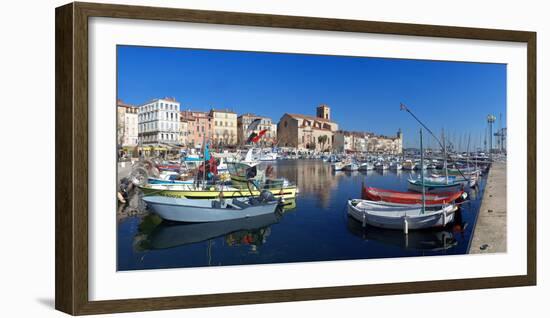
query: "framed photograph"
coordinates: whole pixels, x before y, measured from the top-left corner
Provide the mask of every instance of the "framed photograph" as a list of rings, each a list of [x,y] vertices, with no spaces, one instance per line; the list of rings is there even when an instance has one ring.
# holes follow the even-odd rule
[[[56,309],[75,315],[199,307],[536,285],[536,36],[534,32],[178,9],[84,3],[71,3],[56,9]]]

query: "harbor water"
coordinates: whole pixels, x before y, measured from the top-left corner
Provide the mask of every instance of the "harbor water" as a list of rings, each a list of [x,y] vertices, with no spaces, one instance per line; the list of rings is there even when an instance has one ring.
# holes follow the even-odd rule
[[[401,231],[387,230],[365,226],[346,215],[346,203],[349,198],[360,198],[361,184],[406,192],[410,171],[333,172],[329,163],[318,160],[280,160],[271,162],[264,162],[261,166],[272,165],[277,176],[284,177],[297,184],[300,192],[295,201],[286,201],[287,205],[280,213],[235,221],[193,224],[173,223],[162,222],[157,216],[148,212],[143,202],[139,202],[139,190],[134,191],[132,199],[137,210],[132,213],[117,213],[117,269],[121,271],[132,270],[278,263],[326,261],[383,258],[467,254],[486,182],[485,176],[480,179],[477,188],[469,190],[469,201],[462,205],[455,217],[455,222],[442,229],[413,231],[406,235]]]

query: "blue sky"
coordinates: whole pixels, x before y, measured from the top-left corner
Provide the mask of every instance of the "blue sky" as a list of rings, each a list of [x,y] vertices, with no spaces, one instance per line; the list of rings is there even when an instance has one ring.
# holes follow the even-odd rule
[[[269,53],[125,46],[117,46],[118,68],[118,97],[127,103],[139,105],[153,98],[169,96],[175,97],[181,104],[181,109],[206,110],[213,108],[228,108],[240,114],[248,112],[271,117],[276,123],[285,112],[314,115],[316,106],[324,102],[331,107],[332,119],[338,123],[341,129],[373,132],[377,134],[394,135],[400,127],[404,132],[405,146],[418,146],[418,125],[410,115],[399,110],[400,102],[404,103],[435,132],[441,133],[442,127],[457,145],[462,139],[463,149],[470,133],[472,148],[482,142],[486,127],[486,114],[502,115],[503,127],[506,120],[506,64],[468,63],[435,61]],[[428,147],[434,141],[427,140]]]

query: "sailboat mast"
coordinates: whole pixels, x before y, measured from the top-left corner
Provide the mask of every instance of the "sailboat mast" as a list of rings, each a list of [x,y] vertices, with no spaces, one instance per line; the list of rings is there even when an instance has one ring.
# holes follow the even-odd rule
[[[443,127],[442,130],[442,135],[443,153],[443,160],[444,160],[443,164],[443,168],[445,172],[445,178],[447,185],[448,183],[448,178],[447,159],[447,152],[445,141],[445,135]]]
[[[425,189],[424,170],[424,155],[423,144],[423,140],[422,127],[420,130],[420,151],[421,170],[420,168],[421,174],[422,194],[422,211],[420,212],[424,213],[425,211]]]
[[[470,170],[470,135],[468,135],[467,150],[467,167],[469,173]]]

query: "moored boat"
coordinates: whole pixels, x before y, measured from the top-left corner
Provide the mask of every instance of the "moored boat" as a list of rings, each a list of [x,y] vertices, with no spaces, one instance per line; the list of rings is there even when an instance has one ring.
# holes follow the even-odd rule
[[[332,167],[334,171],[339,171],[343,170],[343,169],[346,165],[346,163],[344,162],[338,161],[340,162],[335,162],[331,164]]]
[[[224,199],[202,200],[177,198],[161,196],[152,196],[143,198],[149,207],[164,220],[182,222],[214,222],[240,219],[268,214],[275,213],[279,202],[270,194],[263,198],[263,194],[268,192],[262,192],[259,198]]]
[[[402,163],[402,169],[405,170],[415,170],[416,167],[416,163],[411,160],[407,160]]]
[[[374,165],[372,163],[368,162],[364,162],[364,163],[359,164],[358,170],[367,171],[372,170],[374,169]]]
[[[220,197],[231,198],[258,196],[261,191],[257,189],[253,188],[216,185],[207,186],[206,188],[198,187],[194,185],[173,185],[147,184],[139,187],[146,196],[151,195],[167,196],[177,198],[200,199],[215,199]],[[296,185],[290,185],[286,187],[271,187],[265,186],[265,189],[272,193],[277,198],[281,197],[284,199],[295,199],[298,192]]]
[[[349,171],[357,171],[359,169],[359,165],[355,163],[351,162],[352,163],[347,163],[342,169],[342,170]]]
[[[422,193],[405,192],[368,187],[363,187],[362,192],[362,198],[366,200],[379,201],[402,204],[422,204]],[[426,193],[425,198],[426,205],[438,205],[450,203],[466,196],[464,190],[451,193],[427,194]]]
[[[424,187],[426,193],[447,193],[456,192],[460,191],[464,189],[464,185],[459,182],[452,182],[446,183],[436,182],[424,180],[424,184],[422,184],[422,181],[417,179],[408,179],[408,186],[409,190],[417,192],[422,192]]]
[[[436,205],[432,206],[412,205],[403,205],[381,202],[356,199],[348,200],[348,207],[347,214],[360,222],[365,226],[367,224],[373,226],[389,229],[398,229],[403,230],[406,234],[409,230],[439,227],[443,227],[454,221],[454,213],[457,209],[457,205]]]

